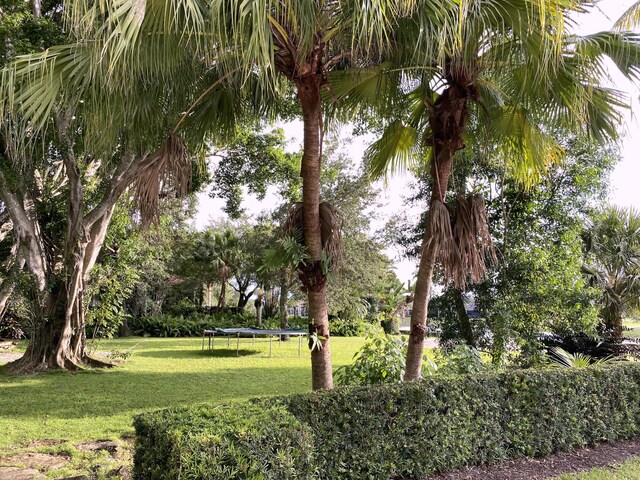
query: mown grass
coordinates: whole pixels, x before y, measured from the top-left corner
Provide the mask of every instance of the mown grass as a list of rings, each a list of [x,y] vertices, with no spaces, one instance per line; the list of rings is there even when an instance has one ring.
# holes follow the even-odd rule
[[[124,365],[113,369],[84,371],[74,374],[59,372],[23,377],[0,375],[0,450],[42,439],[59,439],[73,442],[103,438],[112,439],[133,434],[131,422],[134,415],[143,411],[172,406],[211,402],[217,404],[231,402],[258,396],[288,394],[310,390],[310,354],[303,342],[302,355],[298,357],[298,342],[295,338],[288,342],[273,342],[273,356],[269,359],[269,339],[256,339],[255,347],[250,339],[242,339],[240,343],[240,355],[236,356],[234,339],[229,350],[225,340],[219,341],[213,354],[201,350],[201,342],[199,338],[177,339],[127,338],[101,342],[99,349],[109,351],[131,349],[131,355]],[[361,338],[345,338],[333,337],[331,346],[334,367],[350,363],[353,355],[365,341]]]
[[[568,474],[557,477],[553,480],[636,480],[640,479],[640,458],[636,458],[626,462],[621,465],[610,468],[600,468],[591,470],[587,472],[576,474]]]
[[[624,321],[624,326],[631,329],[623,331],[623,335],[627,337],[634,338],[640,337],[640,319],[634,318],[629,318]]]

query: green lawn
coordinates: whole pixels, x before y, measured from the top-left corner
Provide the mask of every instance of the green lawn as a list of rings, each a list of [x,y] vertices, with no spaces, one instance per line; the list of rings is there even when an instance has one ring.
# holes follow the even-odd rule
[[[620,466],[612,469],[594,469],[588,472],[577,474],[571,474],[559,476],[554,480],[636,480],[640,479],[640,458],[636,458],[626,462]]]
[[[302,356],[298,358],[297,339],[281,343],[273,341],[273,357],[268,358],[269,344],[268,339],[257,339],[254,347],[249,339],[241,339],[240,356],[236,356],[235,343],[231,341],[231,349],[227,350],[225,339],[216,349],[214,355],[201,351],[201,341],[197,338],[172,339],[129,338],[101,342],[99,349],[109,351],[133,348],[131,356],[124,365],[113,369],[88,371],[72,374],[61,372],[25,377],[0,375],[0,449],[42,439],[60,439],[75,441],[103,438],[114,438],[133,433],[131,422],[134,415],[145,410],[203,402],[222,403],[258,396],[310,391],[310,353],[303,343]],[[352,357],[365,339],[333,337],[331,342],[333,362],[335,367],[351,362]]]
[[[624,322],[625,327],[631,328],[631,330],[627,330],[623,332],[624,336],[633,338],[640,337],[640,320],[636,319],[626,319]]]

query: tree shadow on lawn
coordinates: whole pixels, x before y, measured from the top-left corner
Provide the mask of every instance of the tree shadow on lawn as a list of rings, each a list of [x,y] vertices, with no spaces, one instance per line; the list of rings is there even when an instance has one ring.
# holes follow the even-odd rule
[[[260,396],[277,395],[310,391],[310,366],[280,367],[240,368],[186,372],[174,372],[130,371],[120,368],[101,371],[94,370],[72,374],[63,372],[49,373],[28,377],[0,376],[0,419],[33,420],[41,419],[46,422],[47,418],[72,419],[86,419],[88,429],[96,417],[117,415],[131,412],[136,413],[145,410],[209,402],[217,404]]]
[[[200,358],[206,357],[211,358],[230,358],[255,355],[255,354],[264,353],[261,349],[239,349],[223,347],[212,350],[206,350],[172,349],[147,350],[139,352],[135,352],[135,356],[151,358],[166,358],[177,359]]]

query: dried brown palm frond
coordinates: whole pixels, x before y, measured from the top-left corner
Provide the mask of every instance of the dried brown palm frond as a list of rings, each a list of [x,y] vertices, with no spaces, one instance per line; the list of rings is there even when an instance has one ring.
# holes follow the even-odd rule
[[[142,161],[136,171],[135,187],[136,191],[135,198],[140,212],[142,225],[147,226],[158,219],[158,207],[160,196],[164,194],[172,193],[179,197],[184,196],[187,192],[188,186],[191,179],[191,161],[181,138],[172,133],[161,147]]]
[[[476,246],[476,237],[475,226],[473,221],[472,208],[469,202],[463,197],[459,195],[456,198],[456,208],[455,223],[453,229],[454,237],[459,253],[460,267],[462,270],[462,277],[454,280],[456,287],[463,287],[466,282],[467,275],[475,282],[477,278],[481,275],[484,264],[478,257],[478,252]]]
[[[477,240],[481,258],[490,265],[497,265],[497,257],[491,236],[489,230],[489,224],[485,204],[482,196],[478,194],[469,196],[468,201],[471,206],[473,220],[475,227]]]
[[[456,208],[455,221],[453,229],[453,238],[457,252],[456,256],[449,256],[449,264],[443,263],[446,278],[453,281],[457,288],[465,288],[468,279],[474,283],[480,283],[487,275],[487,264],[495,264],[497,260],[489,231],[486,211],[482,196],[473,194],[466,199],[459,195],[456,199]]]
[[[329,261],[329,269],[336,269],[341,263],[344,255],[342,237],[342,230],[343,220],[337,209],[327,202],[321,202],[320,207],[321,235],[321,240],[325,254]],[[303,207],[302,203],[296,203],[291,208],[283,224],[283,230],[286,236],[295,236],[302,243],[304,243],[302,235],[304,225],[303,218]]]
[[[436,242],[436,261],[442,266],[444,273],[445,279],[453,279],[456,283],[462,275],[464,277],[464,271],[460,271],[461,265],[459,258],[458,248],[453,236],[452,224],[449,210],[446,205],[438,200],[434,200],[431,204],[429,213],[430,217],[432,241]]]

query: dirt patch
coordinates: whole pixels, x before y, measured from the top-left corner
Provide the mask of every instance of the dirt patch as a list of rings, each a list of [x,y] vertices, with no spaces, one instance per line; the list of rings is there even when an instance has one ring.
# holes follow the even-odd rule
[[[16,360],[22,357],[23,353],[0,353],[0,363],[8,363]]]
[[[71,461],[66,457],[42,453],[28,452],[27,453],[17,454],[5,457],[0,460],[4,465],[14,467],[21,467],[31,469],[36,469],[43,471],[60,468],[68,464]]]
[[[0,479],[5,480],[36,480],[45,479],[46,477],[41,474],[38,470],[32,469],[24,469],[13,467],[0,467]]]
[[[542,480],[551,478],[562,474],[582,472],[595,468],[610,467],[620,464],[634,457],[640,456],[640,439],[603,444],[593,447],[585,448],[569,452],[563,452],[537,459],[516,459],[489,466],[471,467],[451,472],[447,472],[427,477],[423,480]]]
[[[108,440],[96,440],[98,441],[89,442],[76,445],[76,449],[83,451],[93,451],[91,452],[107,451],[111,456],[115,456],[118,452],[120,445],[116,442]]]

